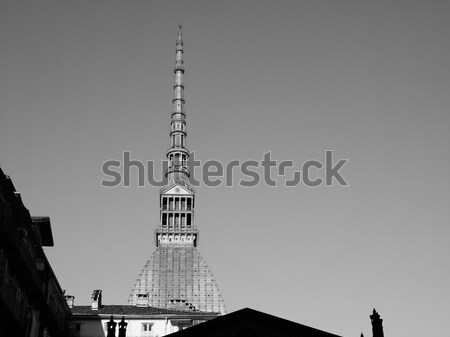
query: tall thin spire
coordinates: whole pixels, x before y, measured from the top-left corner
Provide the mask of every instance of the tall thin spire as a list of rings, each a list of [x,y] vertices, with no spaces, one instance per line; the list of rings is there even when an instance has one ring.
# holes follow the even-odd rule
[[[171,146],[167,152],[168,165],[168,169],[166,173],[167,179],[167,185],[171,185],[177,183],[190,189],[193,190],[188,181],[189,173],[187,162],[189,158],[189,152],[186,147],[186,116],[184,108],[185,101],[184,98],[184,89],[183,76],[184,72],[183,53],[183,40],[181,30],[182,26],[178,25],[178,34],[176,42],[176,54],[174,72],[174,88],[173,107],[171,117],[171,130],[170,134],[171,142]]]
[[[173,107],[171,115],[171,129],[170,133],[171,145],[167,152],[168,168],[166,173],[167,183],[160,191],[160,224],[155,233],[156,245],[181,246],[179,245],[196,246],[198,242],[198,231],[194,223],[194,190],[189,182],[189,171],[187,162],[189,158],[189,152],[186,146],[186,115],[184,109],[184,91],[183,76],[184,72],[183,55],[183,41],[181,29],[181,25],[179,25],[176,43],[176,54],[174,72],[174,88]]]

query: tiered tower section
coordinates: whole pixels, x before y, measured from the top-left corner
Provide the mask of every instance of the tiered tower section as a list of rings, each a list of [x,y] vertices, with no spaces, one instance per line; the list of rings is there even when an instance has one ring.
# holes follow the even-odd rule
[[[187,161],[189,157],[189,151],[185,148],[186,136],[186,115],[184,109],[184,91],[183,76],[184,72],[183,55],[183,41],[181,31],[179,31],[176,43],[176,56],[174,72],[175,73],[174,92],[170,138],[171,136],[171,146],[167,153],[167,157],[169,161],[169,167],[166,175],[168,178],[168,185],[178,182],[182,184],[188,182],[189,172],[187,165]]]
[[[156,249],[143,268],[129,296],[129,305],[146,305],[164,308],[171,308],[225,313],[225,305],[212,272],[200,254],[197,249],[199,234],[194,222],[195,191],[189,182],[189,171],[187,163],[189,158],[189,152],[186,147],[186,120],[183,77],[184,73],[183,54],[183,40],[180,25],[176,43],[175,76],[173,106],[171,117],[170,147],[166,154],[169,163],[166,175],[167,183],[160,191],[160,222],[155,232],[155,239]]]
[[[180,26],[176,43],[176,56],[174,72],[175,76],[174,89],[173,108],[171,116],[171,124],[170,139],[171,145],[166,154],[168,161],[168,168],[166,173],[167,185],[160,190],[160,225],[156,232],[156,243],[157,247],[167,245],[190,245],[197,246],[198,236],[198,232],[194,224],[194,190],[189,182],[189,169],[187,163],[189,156],[189,152],[186,147],[186,115],[184,109],[184,91],[183,76],[184,72],[183,55],[183,42]]]

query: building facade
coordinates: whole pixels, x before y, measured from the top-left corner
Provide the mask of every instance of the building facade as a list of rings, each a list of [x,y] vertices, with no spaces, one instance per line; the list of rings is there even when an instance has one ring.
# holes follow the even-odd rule
[[[67,300],[72,311],[72,328],[74,337],[103,337],[107,336],[116,337],[158,337],[173,333],[217,317],[217,313],[194,312],[190,311],[159,308],[152,307],[144,304],[140,305],[104,305],[102,302],[102,290],[94,290],[91,299],[91,305],[83,306],[75,306],[73,296],[67,296]]]
[[[189,181],[189,170],[188,166],[189,152],[186,146],[186,120],[183,76],[184,72],[183,55],[183,40],[180,25],[176,44],[176,51],[173,108],[171,116],[171,128],[170,135],[171,145],[166,154],[168,161],[168,168],[166,174],[167,183],[160,191],[160,221],[155,233],[155,239],[156,249],[144,266],[129,296],[128,304],[136,305],[141,301],[147,301],[150,306],[162,308],[177,308],[187,310],[225,313],[225,305],[217,284],[209,267],[198,251],[199,233],[195,223],[194,211],[195,203],[195,192]]]
[[[32,337],[71,336],[69,326],[70,310],[64,298],[62,290],[44,253],[43,247],[53,247],[53,240],[49,217],[31,217],[9,177],[0,169],[0,337]]]

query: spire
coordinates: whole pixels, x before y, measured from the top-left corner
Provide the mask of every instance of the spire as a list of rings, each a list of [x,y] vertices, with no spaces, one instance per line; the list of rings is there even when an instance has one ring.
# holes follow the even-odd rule
[[[182,27],[180,24],[178,27],[178,34],[176,42],[176,55],[174,72],[175,74],[174,94],[174,99],[173,114],[178,113],[184,114],[183,106],[184,104],[184,100],[183,93],[184,89],[183,82],[184,67],[183,60],[183,42],[181,29]]]
[[[171,145],[166,154],[168,162],[168,167],[166,173],[167,182],[165,186],[160,189],[160,224],[155,233],[156,246],[196,246],[198,242],[198,231],[194,223],[194,190],[189,181],[189,170],[188,166],[189,152],[185,145],[186,143],[186,115],[184,109],[184,91],[183,76],[184,72],[183,55],[183,39],[180,25],[178,28],[178,33],[176,43],[176,54],[174,72],[174,87],[173,108],[171,116],[171,129],[170,133]]]
[[[187,133],[186,132],[186,116],[184,108],[185,101],[184,98],[184,91],[183,76],[184,72],[183,55],[183,40],[181,30],[182,26],[179,24],[176,45],[176,54],[174,72],[174,96],[172,101],[173,107],[171,117],[171,130],[170,134],[171,142],[171,146],[167,152],[168,165],[168,169],[166,173],[168,187],[176,183],[192,190],[192,188],[188,182],[189,174],[187,163],[189,156],[189,152],[185,146]]]

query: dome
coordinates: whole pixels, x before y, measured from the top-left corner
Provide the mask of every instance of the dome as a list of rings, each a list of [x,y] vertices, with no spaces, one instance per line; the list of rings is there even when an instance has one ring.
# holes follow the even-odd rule
[[[159,246],[147,261],[138,278],[129,296],[128,303],[131,305],[138,305],[138,297],[145,295],[148,300],[148,305],[161,308],[174,308],[174,304],[178,304],[185,307],[186,310],[197,310],[209,312],[216,312],[225,313],[225,305],[216,282],[212,273],[206,262],[195,247],[191,246],[183,246],[179,247],[169,246]]]

